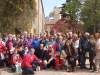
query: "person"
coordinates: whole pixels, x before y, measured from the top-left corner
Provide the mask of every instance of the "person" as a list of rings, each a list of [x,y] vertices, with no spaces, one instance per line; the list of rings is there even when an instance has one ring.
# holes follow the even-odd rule
[[[75,68],[74,70],[75,66],[75,48],[71,42],[70,40],[67,40],[65,43],[64,49],[66,53],[69,66],[71,66],[71,67],[70,71],[74,72]]]
[[[62,36],[59,36],[57,41],[54,46],[54,50],[55,60],[55,69],[57,72],[58,69],[58,65],[60,61],[60,69],[63,69],[63,61],[60,57],[61,53],[61,49],[62,51],[63,49]]]
[[[79,41],[79,45],[80,57],[80,61],[81,65],[80,63],[80,69],[84,69],[83,68],[87,69],[85,64],[86,58],[85,56],[87,49],[89,39],[89,35],[90,35],[87,31],[84,35],[84,37],[81,37]]]
[[[23,47],[25,48],[23,50],[21,49],[20,48],[19,53],[23,59],[25,55],[29,53],[29,50],[27,45]]]
[[[80,55],[78,54],[79,52],[79,39],[77,34],[73,34],[73,36],[72,40],[73,46],[74,46],[76,51],[75,50],[76,55]],[[76,65],[76,59],[75,61],[75,67]],[[77,61],[79,59],[78,57]]]
[[[48,42],[46,40],[46,36],[42,36],[42,38],[40,39],[42,39],[40,43],[41,44],[43,44],[45,48],[46,47],[47,47]]]
[[[44,50],[44,45],[42,44],[40,44],[40,49],[38,51],[37,57],[40,59],[44,66],[44,68],[47,68],[47,56],[46,58],[47,54],[47,52],[48,51]]]
[[[54,47],[55,42],[53,38],[54,38],[53,35],[50,35],[48,43],[48,45],[52,45]]]
[[[96,45],[96,51],[95,64],[97,68],[98,64],[96,63],[99,63],[99,68],[96,69],[99,70],[100,70],[100,40],[99,33],[95,33]]]
[[[1,67],[5,67],[4,64],[5,56],[6,52],[6,48],[3,42],[2,41],[1,34],[0,37],[0,65]]]
[[[21,67],[23,71],[22,73],[23,75],[34,74],[34,72],[32,67],[32,63],[34,60],[41,61],[34,55],[35,49],[31,48],[29,54],[26,54],[23,59],[21,66]]]
[[[49,44],[47,52],[47,68],[53,67],[54,69],[55,64],[55,60],[54,51],[51,44],[50,46]]]
[[[95,39],[93,35],[91,35],[90,38],[88,48],[89,54],[89,58],[90,66],[88,70],[92,71],[92,72],[96,72],[96,67],[94,62],[93,62],[96,55],[95,48],[96,44],[95,46]],[[92,69],[93,66],[93,70]]]
[[[21,57],[18,53],[17,49],[15,49],[14,52],[15,53],[11,55],[10,64],[12,71],[15,72],[16,70],[16,65],[17,65],[22,62],[22,58]],[[20,66],[21,66],[21,65],[20,64]]]
[[[41,39],[39,39],[39,35],[37,34],[35,34],[35,38],[32,42],[31,48],[34,48],[35,50],[35,55],[37,56],[38,51],[40,47],[40,45]]]
[[[4,32],[2,39],[2,41],[6,43],[8,40],[8,35],[5,33]]]
[[[14,39],[13,41],[12,34],[9,34],[8,37],[8,41],[6,43],[6,49],[7,47],[6,54],[7,52],[6,57],[6,66],[10,67],[10,63],[9,63],[11,56],[12,55],[14,50],[17,45],[16,41]]]
[[[29,34],[27,34],[27,38],[25,39],[26,41],[26,45],[28,46],[29,50],[30,50],[32,43],[33,39],[31,39],[31,35]]]

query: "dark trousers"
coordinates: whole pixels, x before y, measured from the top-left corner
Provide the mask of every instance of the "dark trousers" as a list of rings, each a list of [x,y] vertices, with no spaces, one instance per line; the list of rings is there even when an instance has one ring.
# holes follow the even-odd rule
[[[33,69],[32,68],[24,67],[22,68],[23,72],[23,75],[34,74]]]
[[[93,55],[89,54],[89,56],[90,68],[92,69],[93,66],[94,70],[96,70],[96,67],[94,61],[93,63],[94,58]]]
[[[81,68],[85,68],[86,67],[85,64],[86,60],[85,55],[85,53],[81,53],[83,54],[80,54],[80,61],[81,65],[80,66]]]
[[[15,65],[11,65],[11,68],[14,73],[16,70],[16,69]]]
[[[74,69],[75,65],[75,60],[70,60],[71,57],[67,57],[68,61],[68,62],[71,66],[72,69]]]
[[[51,63],[47,65],[47,68],[53,67],[54,69],[55,65],[55,60],[53,60],[50,62]]]

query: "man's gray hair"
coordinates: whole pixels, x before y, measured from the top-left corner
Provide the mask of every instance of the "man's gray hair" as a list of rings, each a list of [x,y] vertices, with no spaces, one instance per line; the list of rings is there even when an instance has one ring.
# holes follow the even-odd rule
[[[35,50],[36,49],[32,48],[31,47],[30,52],[33,51],[35,52]]]

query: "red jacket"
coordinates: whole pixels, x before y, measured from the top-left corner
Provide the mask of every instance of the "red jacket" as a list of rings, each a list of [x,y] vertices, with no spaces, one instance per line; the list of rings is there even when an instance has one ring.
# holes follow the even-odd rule
[[[16,63],[14,60],[14,55],[15,54],[11,55],[10,64],[11,66],[12,64],[15,65]],[[22,59],[20,55],[18,53],[18,59],[19,57],[18,62],[18,63],[22,62]]]
[[[39,62],[39,59],[34,55],[33,55],[31,60],[30,54],[26,54],[23,59],[21,66],[22,69],[24,66],[25,66],[29,68],[32,68],[32,66],[31,63],[32,65],[33,60],[38,60]]]
[[[0,44],[0,53],[5,53],[6,52],[6,48],[1,42]]]

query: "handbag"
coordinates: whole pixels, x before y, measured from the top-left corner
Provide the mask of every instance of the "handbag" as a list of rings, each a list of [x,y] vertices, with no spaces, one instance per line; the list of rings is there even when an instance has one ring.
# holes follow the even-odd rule
[[[61,50],[61,53],[60,58],[66,58],[67,56],[66,52],[64,51],[66,50]]]
[[[16,73],[22,72],[21,65],[21,63],[17,63],[19,64],[15,65],[16,69]]]

